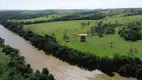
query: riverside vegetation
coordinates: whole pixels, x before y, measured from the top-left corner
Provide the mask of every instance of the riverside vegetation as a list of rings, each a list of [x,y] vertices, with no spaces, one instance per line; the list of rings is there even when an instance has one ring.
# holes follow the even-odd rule
[[[0,38],[0,46],[1,50],[0,55],[4,55],[5,57],[3,58],[6,58],[6,61],[0,62],[0,79],[3,80],[54,80],[54,76],[51,74],[49,72],[47,68],[43,68],[42,73],[41,72],[37,70],[34,72],[30,66],[30,64],[26,64],[25,60],[24,60],[25,58],[24,57],[19,55],[21,53],[18,50],[13,48],[8,45],[4,45],[4,40]]]
[[[106,56],[104,57],[99,57],[94,54],[82,52],[71,48],[69,48],[65,46],[61,46],[57,43],[56,39],[51,36],[48,35],[42,36],[37,35],[30,31],[25,31],[23,30],[21,25],[13,23],[3,23],[4,26],[10,30],[18,34],[27,40],[29,40],[33,46],[34,46],[40,50],[42,49],[43,50],[49,54],[50,54],[59,58],[64,61],[71,63],[69,64],[77,65],[84,68],[92,70],[93,69],[99,69],[104,72],[117,72],[121,74],[122,75],[134,77],[139,78],[137,79],[141,80],[142,68],[142,62],[139,58],[126,56],[120,56],[117,54],[115,54],[113,58],[110,58]]]

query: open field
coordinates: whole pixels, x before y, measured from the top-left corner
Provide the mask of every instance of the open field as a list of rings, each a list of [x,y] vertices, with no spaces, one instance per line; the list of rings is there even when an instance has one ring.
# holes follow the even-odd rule
[[[0,51],[0,63],[5,63],[8,59],[8,57],[2,53]]]
[[[7,56],[3,53],[2,53],[0,49],[0,63],[4,63],[8,61],[8,56]]]
[[[124,41],[118,34],[119,27],[115,28],[116,32],[114,35],[108,35],[101,38],[97,37],[99,36],[90,37],[92,36],[87,37],[87,42],[85,43],[81,43],[79,37],[75,36],[75,34],[82,33],[87,33],[87,31],[89,31],[91,26],[96,25],[94,24],[98,21],[96,20],[91,20],[93,21],[88,20],[82,20],[78,21],[63,21],[57,22],[45,23],[39,24],[25,25],[24,27],[25,31],[27,29],[29,29],[36,33],[40,35],[49,34],[51,35],[54,34],[56,35],[54,36],[61,45],[63,45],[76,49],[87,52],[90,52],[95,54],[99,56],[107,56],[112,57],[114,53],[119,53],[121,55],[126,55],[131,56],[130,54],[130,50],[132,49],[135,50],[136,48],[138,53],[133,54],[132,56],[136,56],[141,58],[142,60],[142,53],[141,55],[142,49],[141,50],[142,44],[142,40],[135,42]],[[124,17],[111,17],[113,18],[108,17],[104,19],[104,23],[111,22],[111,23],[115,23],[117,20],[119,24],[120,23],[127,23],[133,21],[141,20],[142,18],[142,16],[140,15],[136,16]],[[66,32],[69,37],[70,42],[65,42],[63,38],[63,34]],[[81,24],[79,24],[83,22],[85,23],[89,22],[90,21],[91,24],[90,25],[85,27],[85,29],[81,29]],[[113,47],[109,47],[111,46],[110,42],[113,42]]]
[[[4,70],[6,68],[4,67],[8,67],[5,65],[7,65],[9,60],[8,56],[7,56],[3,53],[0,51],[0,66],[1,70],[0,71]],[[1,80],[5,79],[2,77],[8,77],[5,75],[9,75],[8,74],[6,71],[4,74],[3,72],[0,76],[0,80]]]

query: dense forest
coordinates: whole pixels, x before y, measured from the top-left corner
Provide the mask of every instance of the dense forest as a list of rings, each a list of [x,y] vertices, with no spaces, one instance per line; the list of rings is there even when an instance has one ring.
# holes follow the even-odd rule
[[[0,78],[3,80],[54,80],[54,76],[51,74],[49,72],[47,68],[43,68],[42,73],[41,72],[37,70],[34,72],[31,67],[30,64],[26,64],[25,59],[24,57],[19,55],[21,53],[18,50],[13,48],[8,45],[4,45],[4,40],[0,38],[0,48],[1,48],[3,53],[8,56],[9,60],[7,64],[0,64]]]
[[[24,38],[25,39],[30,41],[32,45],[39,49],[40,51],[41,49],[43,50],[47,53],[45,54],[50,54],[62,60],[71,63],[69,64],[77,65],[81,67],[83,67],[90,70],[99,69],[104,72],[107,73],[113,72],[117,72],[121,74],[123,76],[135,77],[139,80],[141,80],[142,78],[142,61],[138,58],[134,57],[120,56],[118,54],[114,54],[114,57],[112,58],[106,57],[108,56],[103,57],[99,57],[93,54],[83,52],[70,48],[69,48],[65,46],[61,46],[57,43],[56,39],[51,36],[48,35],[42,36],[37,35],[30,31],[25,31],[22,29],[22,25],[13,23],[6,23],[6,22],[2,24],[8,29],[18,34]]]

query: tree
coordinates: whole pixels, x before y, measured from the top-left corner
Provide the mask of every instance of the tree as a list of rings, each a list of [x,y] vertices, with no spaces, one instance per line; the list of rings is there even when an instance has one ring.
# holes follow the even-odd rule
[[[32,73],[34,71],[31,69],[31,65],[29,64],[27,64],[24,71],[26,73]]]
[[[48,79],[51,80],[55,80],[53,75],[51,74],[50,74]]]
[[[135,22],[136,23],[133,22],[131,23],[130,23],[125,26],[120,30],[119,31],[119,35],[123,38],[128,41],[134,41],[141,40],[142,36],[141,29],[140,25],[139,25]]]
[[[0,39],[0,47],[3,47],[4,45],[4,41],[1,37]]]
[[[81,23],[81,29],[85,28],[86,24],[85,23]]]
[[[142,80],[142,68],[138,69],[137,69],[136,73],[136,77],[138,80]]]
[[[97,23],[99,24],[97,24],[91,28],[90,33],[92,34],[97,33],[99,37],[103,37],[103,34],[107,35],[110,34],[114,34],[115,33],[115,29],[113,29],[117,26],[115,24],[107,23],[103,24],[103,22],[101,21],[99,22]]]
[[[86,36],[80,36],[80,42],[86,42]]]
[[[69,42],[69,38],[70,39],[68,35],[65,33],[64,34],[63,39],[65,40],[63,41]]]
[[[113,46],[113,42],[110,42],[111,47],[110,45],[111,49]]]
[[[131,55],[134,53],[134,50],[131,48],[129,52]]]
[[[87,25],[91,25],[89,24],[92,22],[88,21]]]
[[[43,68],[42,73],[43,74],[44,74],[48,75],[49,73],[48,69],[47,68]]]
[[[135,53],[138,53],[137,48],[135,48]]]

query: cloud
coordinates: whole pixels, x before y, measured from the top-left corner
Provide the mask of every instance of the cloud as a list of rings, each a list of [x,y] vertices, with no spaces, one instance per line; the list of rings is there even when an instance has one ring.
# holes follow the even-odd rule
[[[3,5],[4,4],[4,0],[0,0],[0,5]]]

